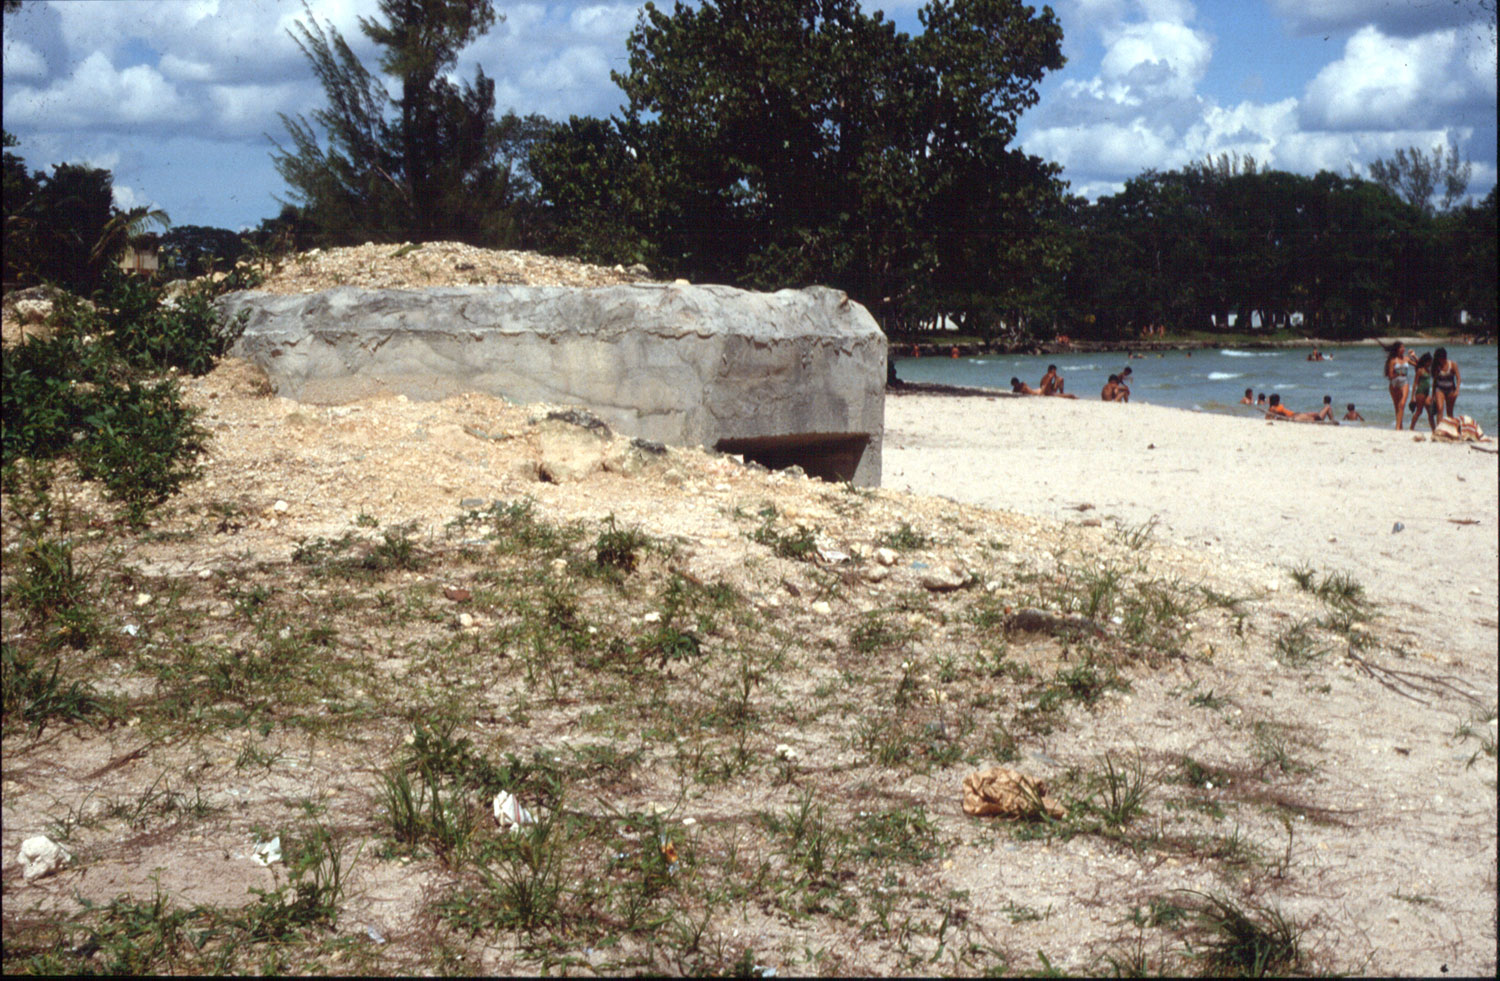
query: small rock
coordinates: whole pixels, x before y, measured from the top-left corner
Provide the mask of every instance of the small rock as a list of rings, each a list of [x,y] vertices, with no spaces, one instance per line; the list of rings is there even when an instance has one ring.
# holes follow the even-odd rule
[[[893,549],[886,547],[880,547],[875,550],[874,555],[875,560],[882,566],[892,566],[897,563],[899,556]]]
[[[662,618],[660,612],[652,611],[645,614],[642,619],[644,623],[650,624],[659,623]]]
[[[138,593],[135,599],[135,606],[139,608],[149,605],[152,602],[153,598],[150,593]]]
[[[204,568],[197,573],[197,577],[201,580],[207,580],[211,578],[213,574],[212,570]]]
[[[28,882],[48,875],[58,870],[71,859],[70,853],[62,846],[44,835],[39,835],[24,839],[17,858],[22,867],[24,880]]]
[[[826,601],[819,600],[811,604],[810,608],[813,613],[823,616],[831,615],[832,611],[830,604]]]
[[[466,589],[455,587],[447,587],[444,591],[445,598],[455,602],[466,602],[472,598],[472,593]]]
[[[885,566],[875,565],[862,570],[862,575],[865,580],[874,583],[878,583],[883,581],[890,576],[892,570]]]
[[[473,626],[475,622],[474,617],[470,614],[466,612],[460,614],[458,618],[459,625],[463,628],[468,628]]]
[[[941,592],[955,590],[965,585],[968,581],[968,577],[950,565],[940,565],[923,573],[921,580],[922,585],[929,590]]]
[[[278,499],[272,506],[272,511],[279,513],[284,513],[288,511],[290,506],[288,502],[284,500]]]
[[[463,498],[460,502],[460,507],[467,509],[479,509],[483,508],[485,503],[482,498]]]

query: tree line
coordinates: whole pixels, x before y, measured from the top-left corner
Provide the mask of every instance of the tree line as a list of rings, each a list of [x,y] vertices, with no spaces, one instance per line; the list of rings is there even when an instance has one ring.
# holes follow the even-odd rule
[[[1169,172],[1147,171],[1093,204],[1069,193],[1058,166],[1014,147],[1018,117],[1036,102],[1040,78],[1063,65],[1061,28],[1052,12],[1012,0],[928,0],[912,35],[853,0],[710,0],[665,11],[648,2],[627,42],[628,67],[612,76],[626,100],[617,115],[556,120],[497,112],[493,82],[481,69],[460,85],[449,77],[460,53],[499,19],[489,0],[382,0],[379,18],[361,18],[360,29],[379,49],[378,74],[363,65],[339,31],[308,14],[293,33],[324,88],[328,105],[308,117],[283,117],[290,139],[272,157],[289,190],[281,213],[247,236],[190,226],[168,232],[163,241],[179,269],[231,261],[246,249],[449,239],[493,247],[529,248],[607,263],[645,263],[660,275],[764,289],[823,284],[847,290],[894,335],[945,320],[979,336],[1127,338],[1151,329],[1287,323],[1296,315],[1323,337],[1452,324],[1462,311],[1492,329],[1496,319],[1495,193],[1476,204],[1459,200],[1469,175],[1454,151],[1403,150],[1371,167],[1370,179],[1324,172],[1311,177],[1260,168],[1253,160],[1222,157]],[[11,154],[6,154],[7,280],[11,279]]]

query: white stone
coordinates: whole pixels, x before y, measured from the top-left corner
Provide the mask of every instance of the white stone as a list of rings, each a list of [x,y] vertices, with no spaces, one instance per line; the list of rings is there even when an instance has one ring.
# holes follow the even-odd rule
[[[875,550],[874,555],[875,560],[881,565],[889,567],[895,565],[899,559],[898,555],[893,549],[886,547],[880,547]]]
[[[23,870],[23,878],[28,882],[50,874],[59,869],[72,858],[66,848],[43,835],[37,835],[26,839],[22,842],[18,858]]]
[[[830,604],[826,601],[821,600],[812,603],[810,608],[813,613],[823,616],[831,615],[832,612]]]
[[[288,511],[290,506],[288,502],[279,498],[272,506],[272,510],[278,513],[284,513]]]

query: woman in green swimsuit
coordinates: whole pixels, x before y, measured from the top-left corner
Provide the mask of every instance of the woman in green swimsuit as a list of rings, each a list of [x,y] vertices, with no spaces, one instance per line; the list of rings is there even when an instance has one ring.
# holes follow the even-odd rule
[[[1412,410],[1411,422],[1408,428],[1413,429],[1424,408],[1428,414],[1430,428],[1436,428],[1435,404],[1431,397],[1432,376],[1430,368],[1434,357],[1430,354],[1424,354],[1418,359],[1415,369],[1415,379],[1410,406]]]

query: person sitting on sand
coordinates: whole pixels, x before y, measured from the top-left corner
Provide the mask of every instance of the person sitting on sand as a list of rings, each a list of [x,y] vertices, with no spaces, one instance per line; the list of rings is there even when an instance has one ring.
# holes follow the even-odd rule
[[[1279,393],[1273,393],[1270,398],[1265,418],[1269,420],[1280,420],[1302,422],[1313,422],[1318,420],[1318,413],[1305,412],[1298,413],[1281,404]]]
[[[1436,404],[1437,414],[1444,418],[1455,417],[1454,407],[1459,391],[1461,379],[1457,364],[1448,358],[1446,348],[1440,347],[1433,352],[1433,359],[1431,368],[1433,380],[1433,398]]]
[[[1254,405],[1255,401],[1253,389],[1247,388],[1241,401],[1241,404]]]
[[[1118,374],[1119,393],[1116,400],[1123,402],[1129,402],[1130,392],[1129,383],[1134,370],[1128,365]]]
[[[1363,417],[1356,410],[1354,403],[1348,403],[1346,415],[1342,419],[1346,421],[1365,421]]]
[[[1011,380],[1012,389],[1011,390],[1012,394],[1027,395],[1034,395],[1039,396],[1043,394],[1040,390],[1035,389],[1027,385],[1018,378],[1013,376]]]
[[[1322,421],[1331,423],[1337,425],[1337,420],[1334,419],[1332,414],[1331,395],[1325,395],[1323,399],[1323,404],[1320,410],[1313,414],[1315,421]]]
[[[1038,387],[1043,395],[1052,396],[1060,396],[1064,394],[1064,380],[1057,372],[1057,365],[1049,364],[1044,375],[1039,382]]]
[[[1108,402],[1122,401],[1121,394],[1121,389],[1119,376],[1113,374],[1109,376],[1105,385],[1101,391],[1101,400]]]

